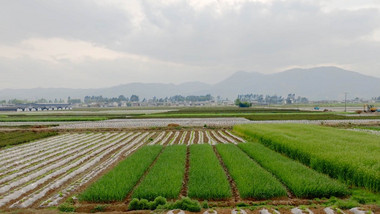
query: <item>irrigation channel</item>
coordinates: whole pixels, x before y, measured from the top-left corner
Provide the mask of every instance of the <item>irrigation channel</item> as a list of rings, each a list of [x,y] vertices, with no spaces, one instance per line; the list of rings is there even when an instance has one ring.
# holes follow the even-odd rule
[[[169,145],[180,144],[184,145],[199,144],[208,144],[215,145],[219,143],[226,144],[236,144],[244,141],[227,130],[194,130],[182,131],[170,130],[168,131],[141,131],[119,132],[89,133],[68,133],[1,150],[0,151],[0,208],[14,208],[45,207],[56,206],[69,196],[81,190],[85,186],[95,180],[122,160],[144,145]]]

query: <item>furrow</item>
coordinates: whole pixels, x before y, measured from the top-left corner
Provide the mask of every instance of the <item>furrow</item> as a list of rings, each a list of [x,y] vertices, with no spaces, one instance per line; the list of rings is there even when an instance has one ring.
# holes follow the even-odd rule
[[[23,184],[32,182],[34,180],[32,179],[37,179],[43,176],[42,178],[37,181],[37,182],[42,184],[44,182],[48,180],[52,177],[56,176],[65,171],[61,170],[66,168],[65,165],[66,165],[72,161],[74,161],[79,158],[81,158],[78,160],[84,159],[79,157],[85,155],[89,156],[90,151],[92,155],[95,149],[95,152],[101,150],[103,146],[110,142],[115,138],[118,136],[113,135],[110,139],[103,141],[94,147],[88,148],[90,149],[82,150],[81,152],[77,151],[78,153],[55,164],[53,164],[47,167],[29,175],[19,179],[20,180],[14,180],[10,183],[0,188],[0,194],[1,192],[4,199],[6,195],[7,194],[2,194],[8,192],[9,190],[16,191],[15,187],[20,186]],[[97,143],[102,140],[98,140],[100,141],[95,141],[93,144]],[[79,164],[79,162],[75,163]],[[70,168],[66,169],[69,170]]]
[[[68,169],[76,168],[74,171],[70,172],[51,182],[47,185],[32,194],[29,194],[28,196],[13,204],[11,207],[21,207],[23,208],[31,206],[35,202],[43,197],[50,191],[58,188],[71,179],[80,174],[84,172],[92,167],[102,160],[106,156],[122,146],[118,143],[122,142],[126,137],[124,135],[122,140],[117,139],[113,142],[106,148],[102,148],[98,150],[93,154],[89,160],[85,160],[81,161],[82,165],[80,166],[74,165]],[[123,136],[117,135],[118,138]]]
[[[73,146],[61,151],[57,152],[58,153],[62,153],[63,151],[63,154],[57,156],[57,154],[53,153],[54,154],[44,157],[41,158],[46,161],[39,164],[33,165],[31,167],[25,168],[17,172],[7,176],[4,176],[1,180],[0,178],[0,183],[3,183],[13,179],[19,176],[23,175],[25,176],[31,172],[32,172],[37,169],[48,165],[61,159],[67,156],[70,156],[80,151],[85,148],[90,146],[89,141],[93,143],[97,140],[104,138],[102,137],[98,137],[100,138],[93,139],[89,139],[81,143],[75,144]],[[70,154],[65,152],[70,151]],[[55,158],[50,158],[53,157]]]
[[[150,145],[154,145],[161,141],[164,137],[165,135],[165,131],[164,131],[160,133],[153,141],[148,144]]]
[[[232,137],[236,139],[240,142],[242,143],[247,142],[245,140],[237,136],[230,132],[231,131],[226,130],[225,132],[231,136]]]
[[[13,163],[13,164],[7,166],[7,169],[3,170],[0,174],[0,177],[5,174],[8,174],[9,172],[19,170],[29,166],[35,166],[35,164],[39,162],[44,160],[48,160],[49,158],[61,153],[67,151],[71,148],[77,146],[78,140],[80,140],[80,142],[87,141],[92,138],[92,134],[91,136],[85,136],[81,138],[73,140],[67,141],[69,142],[65,144],[57,147],[55,147],[42,153],[40,153],[36,156],[26,158]],[[1,178],[0,183],[2,183],[3,182]]]
[[[58,194],[53,195],[53,196],[41,203],[40,207],[49,207],[58,205],[61,200],[70,195],[70,193],[75,191],[95,177],[114,164],[123,156],[123,153],[127,152],[129,154],[142,146],[144,142],[133,141],[134,138],[140,134],[136,133],[129,137],[125,140],[127,145],[126,145],[111,157],[94,168],[89,172],[69,185]]]

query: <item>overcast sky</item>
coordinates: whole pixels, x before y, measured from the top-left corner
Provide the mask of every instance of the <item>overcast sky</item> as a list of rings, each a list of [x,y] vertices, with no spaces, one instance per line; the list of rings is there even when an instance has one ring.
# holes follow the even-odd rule
[[[380,0],[374,0],[215,0],[191,0],[185,1],[175,0],[151,1],[131,0],[60,0],[1,0],[0,5],[0,88],[68,87],[75,88],[98,88],[133,82],[162,82],[180,83],[190,81],[200,81],[208,83],[215,83],[238,71],[273,73],[296,67],[306,68],[324,65],[333,65],[365,74],[380,77]]]

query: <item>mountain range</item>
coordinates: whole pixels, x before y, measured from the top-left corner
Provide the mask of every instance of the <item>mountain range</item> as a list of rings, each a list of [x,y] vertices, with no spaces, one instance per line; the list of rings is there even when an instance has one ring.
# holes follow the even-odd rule
[[[254,94],[277,95],[286,96],[287,94],[294,93],[298,96],[303,96],[313,100],[342,100],[346,91],[349,98],[370,98],[380,96],[380,78],[369,76],[335,67],[314,67],[316,68],[302,69],[300,68],[288,70],[279,73],[271,74],[263,74],[255,72],[248,72],[240,71],[235,73],[221,82],[214,84],[209,84],[198,82],[189,82],[181,84],[151,83],[130,83],[106,88],[90,89],[48,88],[18,89],[6,89],[0,90],[0,100],[17,98],[30,100],[42,98],[49,99],[61,98],[65,99],[69,96],[72,98],[83,98],[88,95],[92,96],[115,97],[122,95],[129,97],[133,94],[137,95],[141,98],[164,97],[176,95],[202,95],[209,94],[231,99],[235,99],[238,94]]]

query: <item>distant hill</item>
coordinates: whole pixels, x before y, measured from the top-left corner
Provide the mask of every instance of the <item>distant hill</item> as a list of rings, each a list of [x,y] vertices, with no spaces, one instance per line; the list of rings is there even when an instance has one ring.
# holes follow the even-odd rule
[[[343,99],[346,91],[351,98],[359,97],[366,98],[380,96],[380,78],[363,75],[356,72],[349,71],[335,67],[317,67],[309,69],[293,69],[278,73],[267,75],[258,73],[238,72],[221,82],[213,86],[211,92],[213,93],[218,92],[224,96],[233,97],[238,93],[240,94],[249,93],[270,94],[285,95],[289,93],[296,93],[296,95],[304,96],[314,100],[324,100]]]
[[[130,96],[136,93],[140,98],[163,97],[177,95],[201,95],[209,93],[214,96],[218,95],[232,99],[236,98],[238,94],[242,94],[249,93],[286,95],[290,93],[296,93],[296,95],[307,97],[312,100],[323,100],[344,99],[344,92],[348,92],[350,98],[358,97],[365,98],[380,96],[380,78],[363,75],[356,72],[349,71],[335,67],[317,67],[309,69],[293,69],[278,73],[266,75],[260,73],[239,71],[219,83],[212,85],[199,82],[190,82],[177,85],[173,84],[151,83],[131,83],[107,88],[91,89],[46,88],[22,89],[8,89],[0,90],[0,99],[9,99],[13,98],[24,99],[34,99],[43,98],[50,99],[59,98],[66,99],[69,95],[73,98],[82,98],[87,95],[101,95],[107,97],[115,97],[121,95]]]

